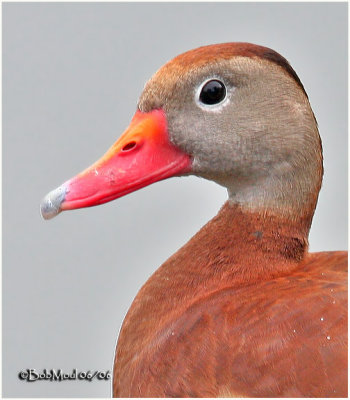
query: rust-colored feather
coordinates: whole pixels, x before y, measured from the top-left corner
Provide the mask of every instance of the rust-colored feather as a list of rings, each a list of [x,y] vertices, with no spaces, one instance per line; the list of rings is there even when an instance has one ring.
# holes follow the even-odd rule
[[[295,71],[286,59],[274,50],[266,47],[244,42],[231,42],[227,43],[204,46],[188,51],[174,58],[162,68],[162,74],[167,75],[169,69],[178,71],[176,75],[178,76],[186,70],[201,67],[206,64],[226,59],[230,59],[234,57],[243,57],[258,58],[270,61],[278,65],[295,80],[306,96],[307,96],[303,85]]]
[[[204,227],[182,248],[158,269],[139,292],[125,319],[118,342],[114,372],[113,395],[120,397],[347,397],[347,252],[336,252],[307,254],[307,238],[311,217],[292,222],[270,215],[243,212],[239,207],[226,203],[217,216]]]

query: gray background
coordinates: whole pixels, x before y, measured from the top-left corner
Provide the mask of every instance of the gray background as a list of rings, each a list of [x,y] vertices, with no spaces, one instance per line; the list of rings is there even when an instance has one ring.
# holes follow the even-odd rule
[[[233,41],[247,41],[271,47],[289,59],[305,86],[318,121],[324,147],[325,177],[310,237],[311,251],[346,249],[347,245],[347,4],[321,3],[130,4],[125,3],[89,4],[3,4],[3,343],[3,395],[14,397],[103,397],[110,396],[110,382],[27,383],[18,380],[17,374],[23,368],[61,368],[65,370],[106,370],[112,368],[116,340],[124,316],[139,288],[161,263],[179,248],[207,221],[215,214],[226,198],[225,189],[195,177],[168,180],[154,185],[103,206],[64,213],[52,221],[44,222],[39,215],[39,201],[45,194],[99,158],[124,130],[134,113],[137,99],[145,82],[163,63],[182,52],[206,44]]]

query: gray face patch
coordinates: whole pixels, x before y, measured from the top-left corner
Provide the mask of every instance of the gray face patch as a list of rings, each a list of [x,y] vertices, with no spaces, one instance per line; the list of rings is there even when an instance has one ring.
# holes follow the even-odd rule
[[[149,111],[154,108],[161,108],[166,112],[170,140],[179,148],[192,156],[193,160],[192,174],[212,180],[228,188],[231,200],[243,204],[249,204],[250,208],[268,207],[298,209],[316,198],[320,185],[322,173],[322,154],[317,126],[307,97],[295,79],[276,63],[257,58],[241,57],[233,57],[232,59],[216,60],[197,68],[183,70],[183,75],[172,73],[171,67],[167,66],[166,74],[162,74],[162,69],[147,83],[138,104],[141,111]],[[207,107],[199,104],[199,90],[209,79],[217,79],[224,82],[227,92],[226,98],[218,105]]]

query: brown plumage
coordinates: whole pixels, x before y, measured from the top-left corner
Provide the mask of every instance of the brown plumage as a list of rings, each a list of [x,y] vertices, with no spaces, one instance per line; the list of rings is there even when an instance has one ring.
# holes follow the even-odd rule
[[[42,204],[42,215],[48,219],[65,210],[101,204],[169,176],[193,174],[214,181],[228,188],[229,199],[217,216],[206,225],[184,246],[161,266],[141,288],[125,318],[116,349],[113,377],[113,397],[347,397],[347,252],[308,253],[308,236],[322,181],[322,148],[316,121],[302,83],[287,60],[271,49],[246,43],[228,43],[202,47],[178,56],[160,69],[147,83],[138,103],[138,110],[129,128],[97,163],[47,195]]]
[[[176,57],[162,68],[162,72],[167,75],[167,65],[174,69],[174,65],[178,66],[180,74],[185,72],[188,69],[192,69],[194,65],[201,68],[201,66],[211,62],[226,59],[230,59],[233,57],[246,57],[264,59],[272,62],[283,68],[297,83],[303,91],[306,96],[307,96],[303,85],[295,71],[286,59],[274,50],[263,46],[258,46],[250,43],[240,42],[235,42],[231,43],[225,43],[209,46],[205,46],[195,49],[189,51]]]
[[[346,286],[347,252],[307,253],[307,238],[309,221],[301,221],[297,224],[270,215],[248,214],[227,202],[218,215],[198,232],[190,241],[159,268],[140,290],[125,319],[117,346],[114,374],[113,395],[119,397],[347,397],[347,293]]]

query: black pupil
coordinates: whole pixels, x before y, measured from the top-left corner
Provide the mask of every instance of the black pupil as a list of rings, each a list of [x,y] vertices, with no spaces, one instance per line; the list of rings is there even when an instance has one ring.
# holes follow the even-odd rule
[[[217,80],[210,80],[212,81],[207,82],[203,87],[200,94],[200,101],[205,104],[211,105],[216,104],[220,102],[224,99],[226,94],[226,90],[224,84],[221,82]]]

